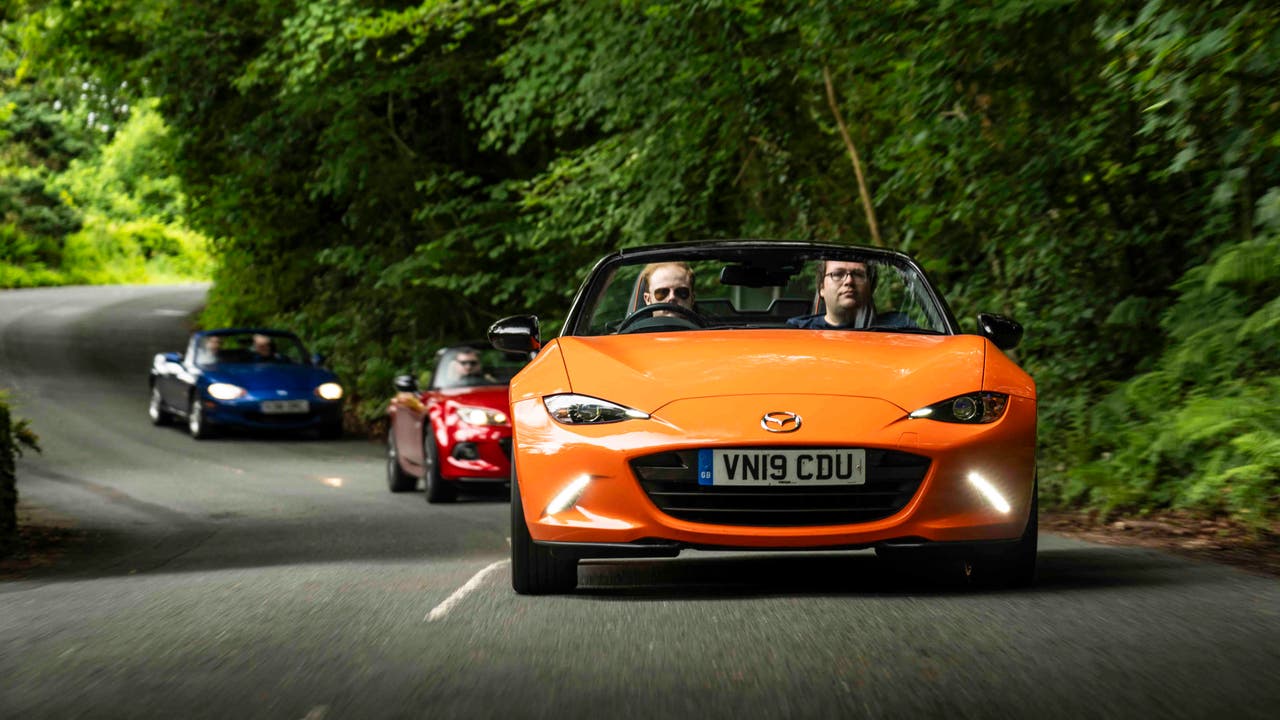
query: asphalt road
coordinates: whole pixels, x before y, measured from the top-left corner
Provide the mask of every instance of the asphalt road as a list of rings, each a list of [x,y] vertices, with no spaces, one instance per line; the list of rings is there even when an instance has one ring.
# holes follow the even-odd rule
[[[197,443],[177,428],[152,428],[147,419],[146,373],[153,353],[183,347],[190,313],[203,302],[204,286],[67,289],[0,292],[0,386],[10,387],[16,413],[32,420],[45,452],[19,460],[19,488],[24,505],[87,533],[81,549],[26,579],[0,581],[0,718],[152,718],[626,717],[1271,718],[1280,706],[1280,581],[1226,567],[1188,561],[1150,550],[1099,546],[1042,534],[1040,584],[1026,591],[977,591],[955,582],[903,577],[882,569],[872,553],[742,554],[689,553],[677,560],[584,563],[577,594],[519,598],[509,585],[507,505],[501,498],[471,498],[450,506],[428,506],[420,494],[391,495],[383,482],[382,445],[362,440],[233,437]]]

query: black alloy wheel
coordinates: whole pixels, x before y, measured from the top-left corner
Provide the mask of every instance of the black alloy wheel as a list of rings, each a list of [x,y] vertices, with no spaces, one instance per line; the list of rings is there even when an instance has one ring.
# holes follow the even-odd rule
[[[189,434],[196,440],[202,440],[211,437],[213,433],[213,428],[211,423],[204,418],[203,403],[199,400],[198,392],[192,394],[188,407],[187,420]]]
[[[457,496],[457,489],[454,484],[442,478],[439,466],[439,454],[432,426],[429,422],[425,424],[423,442],[423,476],[426,501],[431,504],[454,502]]]
[[[171,418],[170,414],[164,409],[160,389],[153,383],[151,390],[148,414],[153,425],[158,426],[162,426],[168,424]]]
[[[400,465],[398,449],[396,444],[394,426],[388,430],[387,447],[386,476],[389,490],[393,493],[401,493],[415,490],[417,486],[417,478],[405,472]]]
[[[537,595],[572,592],[577,584],[577,558],[564,551],[557,551],[537,544],[532,540],[525,518],[516,474],[513,467],[511,486],[511,520],[512,586],[516,593],[524,595]]]

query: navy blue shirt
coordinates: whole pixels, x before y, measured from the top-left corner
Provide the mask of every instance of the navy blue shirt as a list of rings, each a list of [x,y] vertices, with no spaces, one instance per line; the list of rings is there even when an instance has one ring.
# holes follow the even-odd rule
[[[809,315],[794,317],[787,320],[787,326],[792,328],[829,330],[836,329],[859,329],[851,325],[833,325],[827,322],[824,314]],[[881,315],[877,315],[871,325],[881,327],[897,327],[908,328],[913,326],[907,315],[900,312],[889,312]]]

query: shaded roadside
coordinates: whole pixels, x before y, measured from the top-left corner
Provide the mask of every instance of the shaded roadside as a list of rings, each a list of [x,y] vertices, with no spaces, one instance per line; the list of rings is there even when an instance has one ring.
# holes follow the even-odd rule
[[[1114,516],[1102,518],[1095,512],[1074,511],[1070,512],[1041,512],[1040,530],[1101,544],[1147,547],[1163,550],[1180,556],[1235,566],[1259,574],[1280,578],[1280,529],[1272,528],[1270,532],[1254,530],[1226,519],[1207,519],[1190,514],[1171,511],[1150,514],[1138,518]]]

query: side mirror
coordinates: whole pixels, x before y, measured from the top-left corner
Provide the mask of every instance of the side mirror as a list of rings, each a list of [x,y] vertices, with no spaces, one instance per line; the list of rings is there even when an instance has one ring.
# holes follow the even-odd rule
[[[311,364],[316,367],[322,367],[325,360],[325,356],[320,353],[314,353],[311,357]]]
[[[417,383],[414,377],[408,374],[405,374],[394,377],[393,384],[397,391],[404,392],[413,393],[418,391]]]
[[[1017,346],[1022,338],[1024,330],[1020,324],[1012,319],[1004,316],[987,313],[981,313],[977,316],[980,333],[991,341],[1002,350],[1010,350]]]
[[[540,334],[540,323],[535,315],[518,315],[501,319],[491,325],[487,334],[489,341],[496,349],[511,353],[530,353],[538,351],[541,347]]]
[[[182,353],[178,352],[165,352],[162,356],[165,362],[177,364],[181,364],[183,361]]]

